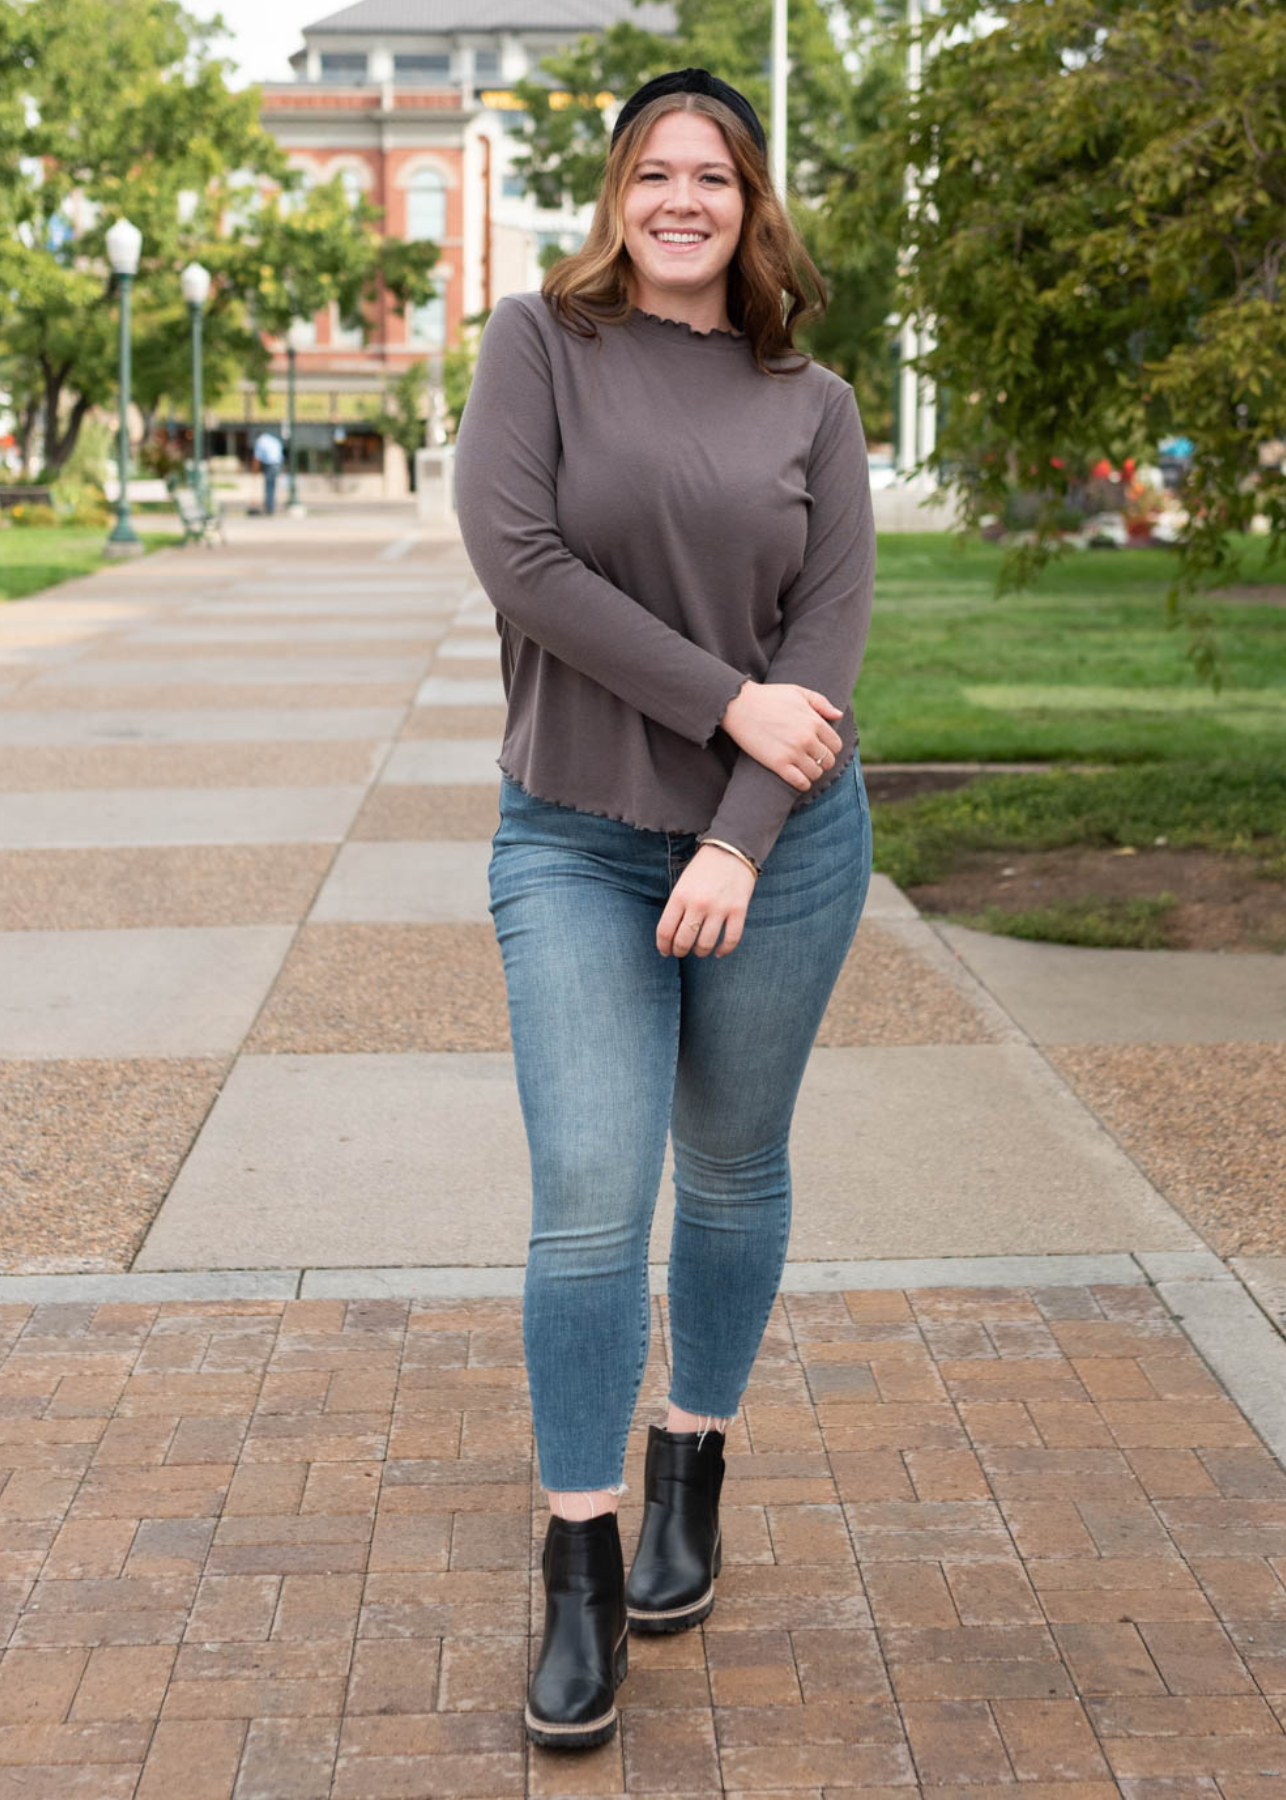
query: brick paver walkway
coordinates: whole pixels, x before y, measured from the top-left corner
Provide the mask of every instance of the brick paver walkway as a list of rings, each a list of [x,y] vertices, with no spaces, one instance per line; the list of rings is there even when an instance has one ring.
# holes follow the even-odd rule
[[[728,1441],[724,1562],[715,1611],[702,1628],[668,1639],[633,1639],[618,1738],[595,1751],[551,1753],[527,1746],[520,1712],[541,1619],[537,1556],[543,1532],[520,1342],[520,1302],[316,1301],[14,1306],[0,1307],[4,1657],[0,1662],[0,1797],[29,1800],[383,1800],[383,1796],[732,1795],[992,1800],[1018,1791],[1029,1800],[1279,1800],[1286,1791],[1286,1478],[1147,1286],[784,1294]],[[623,1537],[628,1558],[638,1527],[643,1439],[666,1394],[664,1303],[655,1302],[652,1353],[626,1471]]]

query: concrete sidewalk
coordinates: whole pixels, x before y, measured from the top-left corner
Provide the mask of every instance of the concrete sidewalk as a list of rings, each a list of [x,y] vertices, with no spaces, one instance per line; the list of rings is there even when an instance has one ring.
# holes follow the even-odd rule
[[[236,521],[226,553],[168,552],[0,612],[0,1039],[5,1187],[0,1296],[10,1344],[0,1383],[11,1648],[0,1666],[0,1793],[153,1794],[199,1758],[217,1795],[725,1792],[989,1794],[1020,1781],[1041,1800],[1203,1794],[1258,1800],[1286,1784],[1286,1238],[1279,1173],[1286,958],[1061,950],[932,926],[879,876],[806,1076],[794,1133],[795,1219],[785,1291],[731,1441],[729,1554],[714,1620],[689,1642],[641,1650],[626,1688],[624,1739],[585,1760],[526,1752],[520,1736],[521,1673],[540,1621],[529,1579],[535,1482],[518,1332],[528,1182],[501,971],[485,901],[503,713],[492,612],[454,540],[398,520]],[[665,1394],[664,1266],[672,1212],[668,1161],[652,1245],[656,1314],[647,1417]],[[642,1406],[626,1480],[641,1480]]]

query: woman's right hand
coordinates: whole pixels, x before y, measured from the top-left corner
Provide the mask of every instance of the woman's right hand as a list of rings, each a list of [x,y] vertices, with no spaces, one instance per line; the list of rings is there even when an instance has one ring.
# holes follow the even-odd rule
[[[834,762],[843,744],[828,720],[843,717],[843,710],[821,693],[792,683],[758,683],[748,679],[721,715],[720,725],[743,750],[797,789],[804,792]]]

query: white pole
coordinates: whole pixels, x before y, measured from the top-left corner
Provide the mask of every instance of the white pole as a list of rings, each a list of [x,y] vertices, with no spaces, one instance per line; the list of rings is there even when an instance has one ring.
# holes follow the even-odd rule
[[[931,377],[921,376],[919,416],[917,430],[917,456],[922,462],[932,453],[936,444],[937,410],[936,386]],[[931,317],[922,324],[919,334],[917,355],[926,355],[936,347],[936,321]],[[941,14],[941,0],[925,0],[925,12],[936,20]],[[929,163],[926,173],[930,193],[935,186],[938,171],[935,159]],[[936,51],[941,28],[936,27],[928,48],[930,56]],[[930,199],[927,209],[931,217],[936,219],[936,212]]]
[[[898,437],[896,464],[899,473],[907,474],[916,464],[919,433],[919,381],[910,363],[917,354],[917,331],[913,318],[905,316],[900,334],[901,364],[899,379]],[[921,60],[920,36],[921,12],[920,0],[907,0],[907,21],[911,36],[909,41],[906,72],[908,94],[914,98],[919,88]],[[909,163],[906,170],[905,197],[909,217],[914,225],[918,193],[915,168]],[[907,250],[908,261],[913,261],[916,247],[912,241]]]
[[[920,375],[907,366],[911,359],[929,353],[937,343],[933,320],[926,317],[918,327],[910,318],[904,320],[901,336],[902,365],[899,392],[899,423],[896,465],[903,474],[927,459],[936,445],[937,407],[935,385],[929,377]],[[920,91],[923,61],[921,34],[925,17],[940,17],[942,0],[907,0],[907,18],[912,34],[908,49],[907,74],[908,93],[914,98]],[[914,168],[908,164],[905,193],[912,226],[919,214],[920,188]],[[936,176],[936,164],[930,162],[925,171],[930,186]],[[908,261],[913,263],[917,247],[913,239],[907,250]],[[929,50],[935,49],[938,35],[936,31]]]
[[[780,200],[785,204],[787,175],[787,0],[773,0],[771,59],[771,129],[770,142],[772,178]]]

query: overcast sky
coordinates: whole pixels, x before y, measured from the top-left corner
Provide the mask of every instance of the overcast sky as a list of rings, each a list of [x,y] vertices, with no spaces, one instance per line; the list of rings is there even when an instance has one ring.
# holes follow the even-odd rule
[[[302,46],[302,28],[339,10],[345,0],[188,0],[190,12],[205,19],[220,14],[233,35],[218,42],[217,51],[238,65],[234,87],[253,81],[285,81],[293,78],[287,58]]]

